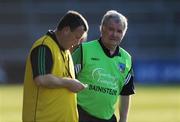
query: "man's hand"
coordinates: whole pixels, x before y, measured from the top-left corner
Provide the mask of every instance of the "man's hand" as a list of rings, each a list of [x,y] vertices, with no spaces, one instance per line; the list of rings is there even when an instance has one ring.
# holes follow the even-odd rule
[[[48,88],[66,88],[71,91],[76,93],[77,92],[81,91],[82,90],[88,86],[84,84],[79,81],[79,80],[66,77],[60,78],[62,77],[57,77],[51,74],[49,74],[45,75],[39,76],[34,79],[35,83],[39,86],[42,86]]]
[[[66,84],[66,88],[73,92],[77,93],[78,92],[86,88],[87,88],[87,84],[84,84],[79,81],[80,80],[74,79],[67,79],[66,83],[67,82]]]

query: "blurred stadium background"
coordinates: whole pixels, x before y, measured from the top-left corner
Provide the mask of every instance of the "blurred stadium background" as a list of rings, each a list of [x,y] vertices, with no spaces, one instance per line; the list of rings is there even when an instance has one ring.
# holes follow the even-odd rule
[[[102,17],[108,9],[109,10],[114,9],[124,14],[128,18],[129,26],[127,33],[122,44],[122,47],[129,51],[133,58],[134,62],[136,92],[137,92],[132,101],[132,109],[130,113],[130,117],[129,122],[180,122],[180,53],[180,0],[109,0],[111,1],[103,0],[0,0],[0,122],[17,122],[21,121],[22,97],[22,86],[24,74],[25,62],[28,52],[33,42],[50,29],[54,29],[60,18],[66,12],[69,10],[74,10],[78,11],[85,16],[88,21],[90,29],[88,36],[88,41],[99,37],[99,26]]]

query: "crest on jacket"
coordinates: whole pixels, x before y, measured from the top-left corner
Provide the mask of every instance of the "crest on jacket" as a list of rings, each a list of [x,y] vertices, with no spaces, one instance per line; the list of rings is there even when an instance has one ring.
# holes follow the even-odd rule
[[[120,63],[119,62],[118,67],[121,73],[124,73],[126,65],[122,63]]]

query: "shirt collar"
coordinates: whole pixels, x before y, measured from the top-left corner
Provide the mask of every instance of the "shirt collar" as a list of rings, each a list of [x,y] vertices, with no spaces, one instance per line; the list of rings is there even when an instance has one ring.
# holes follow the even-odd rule
[[[118,45],[114,53],[114,54],[111,55],[110,52],[110,50],[104,46],[104,44],[102,42],[101,37],[98,41],[100,44],[104,52],[107,56],[112,58],[112,57],[116,56],[120,56],[121,55],[119,51],[119,47]]]
[[[55,41],[58,46],[61,50],[65,51],[65,50],[59,43],[57,39],[54,31],[52,30],[47,30],[49,31],[45,34],[49,36],[54,40],[52,41]]]

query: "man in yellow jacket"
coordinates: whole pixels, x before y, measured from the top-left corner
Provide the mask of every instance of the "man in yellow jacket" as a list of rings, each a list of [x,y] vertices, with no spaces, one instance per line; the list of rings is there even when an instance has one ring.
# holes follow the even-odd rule
[[[23,110],[23,122],[78,122],[78,117],[76,96],[76,92],[80,91],[86,87],[83,83],[80,83],[76,78],[75,80],[74,68],[71,56],[69,49],[74,45],[78,44],[79,42],[88,31],[88,26],[87,22],[82,15],[75,11],[68,11],[61,19],[56,29],[54,30],[50,30],[43,36],[34,43],[27,58],[25,75],[24,82]]]

